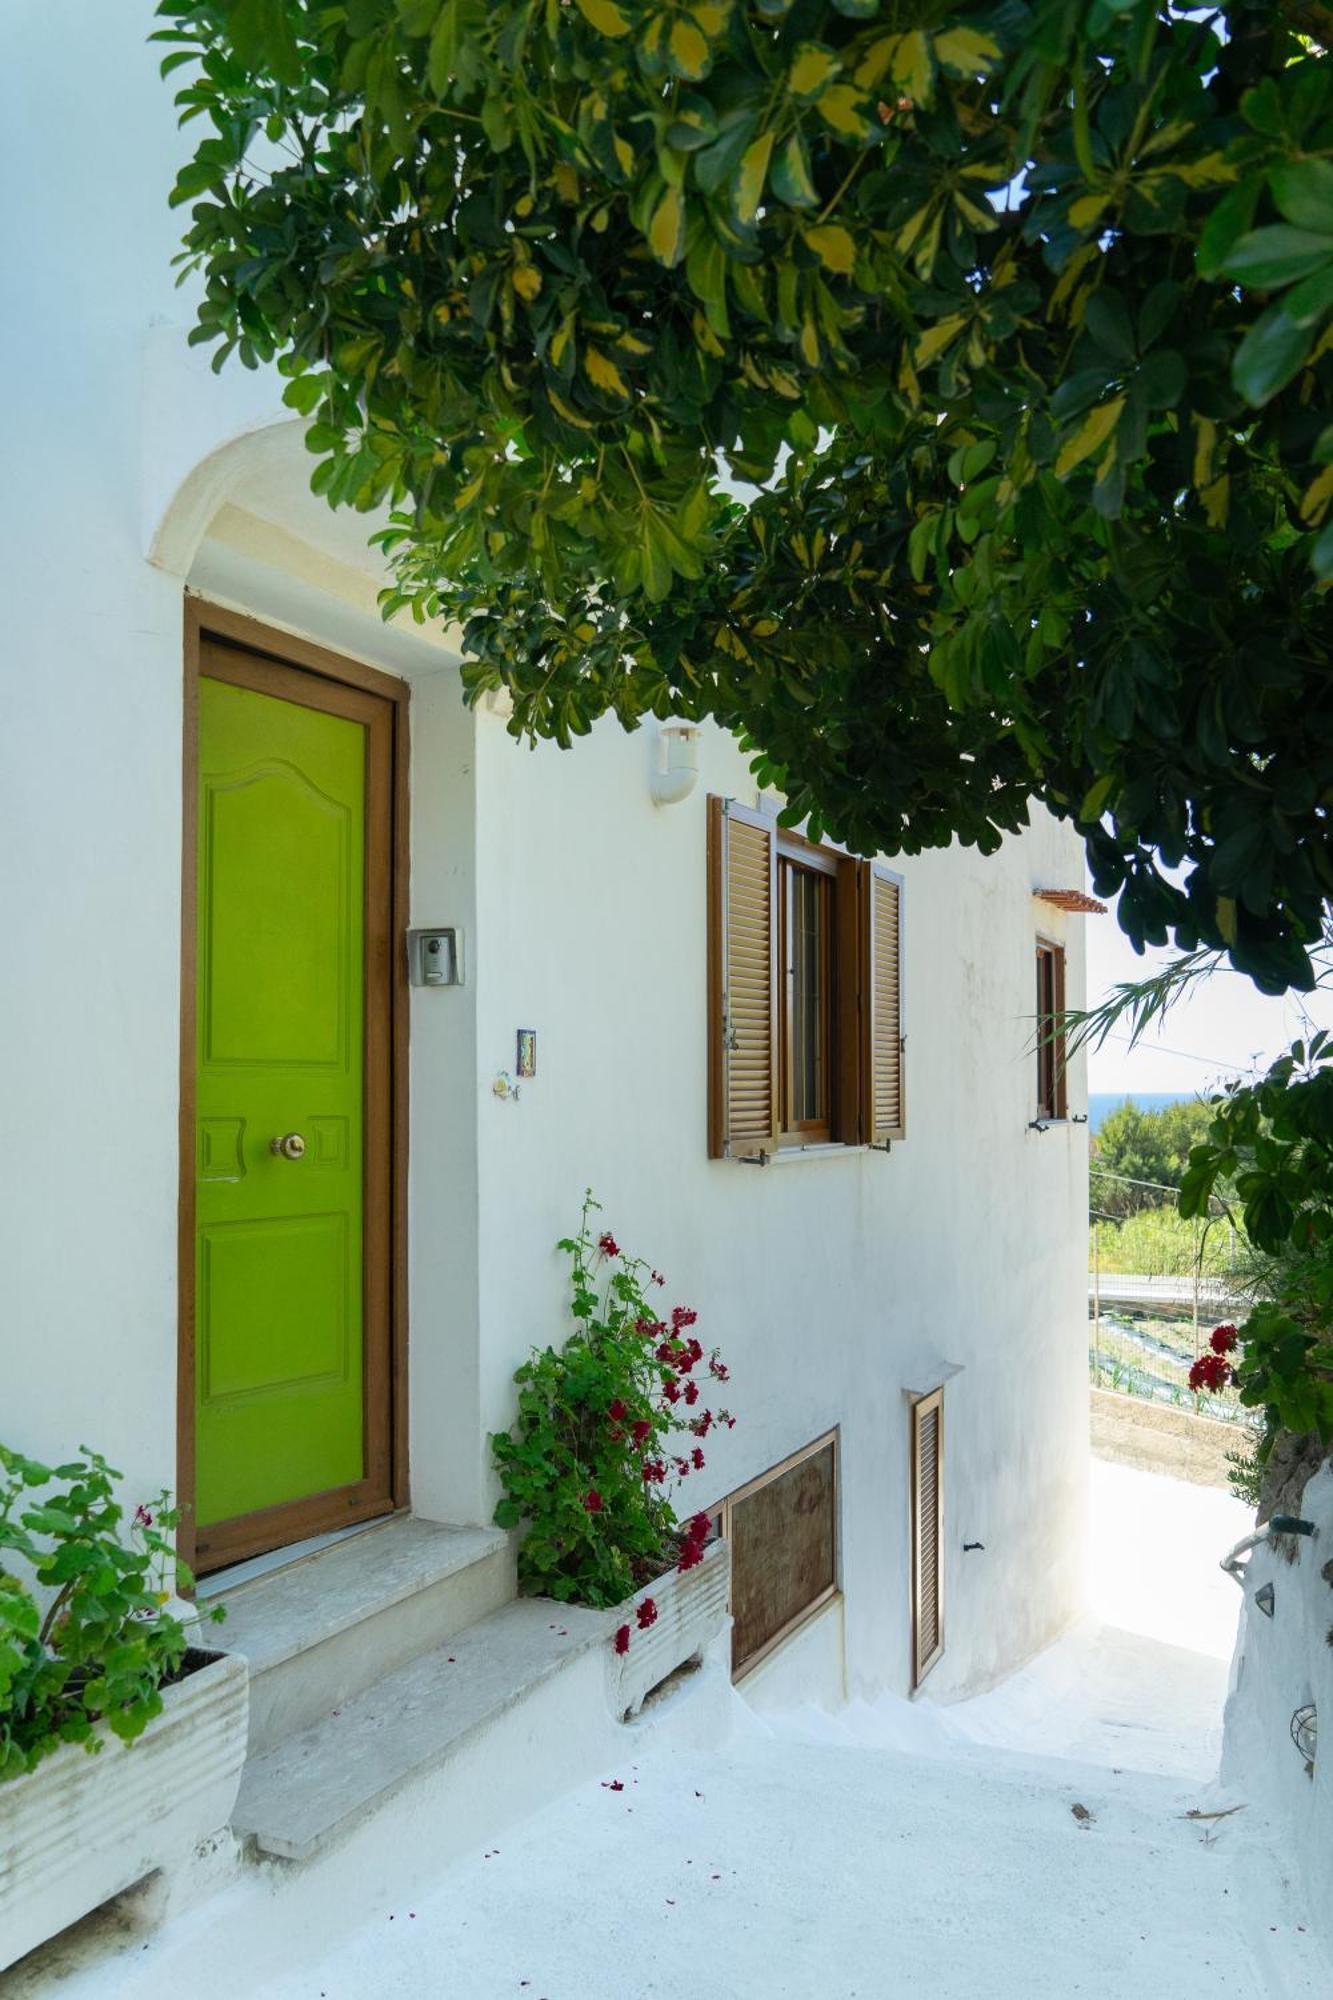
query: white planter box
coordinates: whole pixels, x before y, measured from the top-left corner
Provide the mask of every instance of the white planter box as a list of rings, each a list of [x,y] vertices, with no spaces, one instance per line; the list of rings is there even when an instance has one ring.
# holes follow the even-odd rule
[[[65,1745],[24,1776],[0,1785],[0,1970],[146,1875],[186,1860],[200,1842],[227,1825],[236,1797],[245,1752],[248,1717],[248,1670],[240,1656],[219,1656],[163,1692],[164,1710],[130,1746],[107,1733],[101,1752],[90,1754],[80,1744]]]
[[[720,1537],[709,1544],[700,1564],[683,1574],[673,1569],[646,1586],[611,1614],[612,1632],[627,1623],[631,1633],[628,1651],[620,1656],[609,1646],[608,1698],[614,1715],[621,1719],[637,1713],[647,1695],[676,1669],[696,1657],[727,1627],[730,1572],[730,1545]],[[645,1630],[638,1628],[637,1609],[645,1598],[652,1598],[657,1608],[657,1620]]]

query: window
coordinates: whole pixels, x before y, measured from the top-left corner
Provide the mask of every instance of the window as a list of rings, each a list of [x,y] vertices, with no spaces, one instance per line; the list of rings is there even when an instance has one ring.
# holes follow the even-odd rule
[[[835,1595],[837,1588],[837,1432],[825,1435],[723,1501],[719,1522],[731,1545],[732,1677],[740,1679]]]
[[[1065,953],[1063,947],[1047,940],[1038,940],[1036,956],[1037,1083],[1037,1114],[1040,1119],[1061,1120],[1066,1117],[1066,1039],[1061,1026],[1065,1009]]]
[[[901,985],[902,883],[879,862],[863,862],[785,832],[771,819],[727,799],[709,800],[709,1150],[713,1156],[765,1161],[781,1147],[888,1142],[905,1135]]]
[[[943,1653],[943,1390],[939,1389],[912,1402],[910,1413],[913,1686],[918,1686]]]
[[[778,861],[779,967],[779,1124],[782,1135],[806,1142],[828,1141],[833,1135],[834,1003],[833,943],[836,893],[836,864],[816,866],[780,851]]]

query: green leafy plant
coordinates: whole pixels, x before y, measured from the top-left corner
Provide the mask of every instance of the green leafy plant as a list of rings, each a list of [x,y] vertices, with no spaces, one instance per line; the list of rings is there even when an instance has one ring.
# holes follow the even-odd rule
[[[89,1752],[101,1750],[101,1724],[128,1743],[139,1736],[162,1707],[161,1686],[179,1674],[189,1645],[183,1624],[166,1609],[175,1588],[189,1587],[190,1573],[177,1559],[169,1537],[180,1516],[164,1492],[135,1510],[126,1535],[114,1485],[121,1477],[101,1455],[82,1446],[80,1457],[52,1468],[0,1445],[0,1780],[19,1776],[64,1743],[82,1743]]]
[[[520,1583],[531,1591],[599,1607],[613,1606],[670,1567],[691,1568],[700,1558],[710,1519],[698,1513],[682,1531],[670,1491],[705,1466],[703,1443],[713,1428],[735,1424],[730,1412],[706,1402],[706,1385],[726,1383],[729,1373],[716,1348],[708,1354],[692,1331],[698,1313],[682,1305],[660,1314],[654,1297],[666,1280],[644,1260],[626,1256],[609,1230],[594,1231],[598,1203],[587,1193],[578,1233],[557,1246],[570,1258],[573,1331],[563,1345],[537,1349],[515,1373],[519,1393],[517,1426],[490,1441],[505,1491],[494,1517],[503,1528],[524,1528],[518,1558]]]
[[[396,509],[386,610],[462,622],[469,693],[508,687],[514,733],[572,742],[604,714],[711,716],[752,744],[759,779],[858,853],[965,843],[992,852],[1038,800],[1085,835],[1095,881],[1134,940],[1221,951],[1269,991],[1305,985],[1332,884],[1324,815],[1333,776],[1333,705],[1311,698],[1333,671],[1324,586],[1333,574],[1333,10],[1312,0],[1227,0],[1207,11],[1142,0],[527,0],[162,0],[159,39],[198,141],[171,198],[188,210],[183,267],[203,279],[195,339],[250,365],[277,360],[330,503]]]

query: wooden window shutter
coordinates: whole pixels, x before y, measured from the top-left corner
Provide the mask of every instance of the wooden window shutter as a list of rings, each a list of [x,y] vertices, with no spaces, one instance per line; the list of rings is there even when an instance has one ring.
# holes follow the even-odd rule
[[[877,862],[861,864],[862,955],[861,1012],[861,1139],[876,1145],[906,1136],[902,982],[903,894],[901,878]]]
[[[708,932],[709,984],[709,1152],[712,1157],[756,1157],[776,1150],[778,1134],[776,831],[773,821],[729,799],[710,797],[708,831],[709,865]]]
[[[912,1573],[913,1686],[919,1685],[943,1652],[943,1389],[913,1401],[910,1414]]]

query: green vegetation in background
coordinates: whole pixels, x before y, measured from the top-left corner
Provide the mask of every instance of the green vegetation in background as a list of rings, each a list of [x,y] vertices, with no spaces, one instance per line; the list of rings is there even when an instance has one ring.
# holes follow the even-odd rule
[[[1191,1149],[1204,1141],[1213,1112],[1203,1100],[1193,1100],[1145,1110],[1128,1101],[1109,1114],[1092,1140],[1090,1154],[1093,1177],[1093,1208],[1100,1214],[1121,1217],[1146,1208],[1160,1207],[1169,1189],[1181,1187]]]
[[[1122,1220],[1094,1221],[1089,1230],[1089,1269],[1093,1268],[1098,1233],[1100,1240],[1100,1270],[1105,1274],[1119,1273],[1190,1278],[1197,1267],[1202,1277],[1224,1278],[1235,1270],[1239,1243],[1227,1221],[1214,1221],[1206,1227],[1183,1218],[1174,1207],[1147,1208]],[[1101,1190],[1094,1180],[1094,1205]]]

